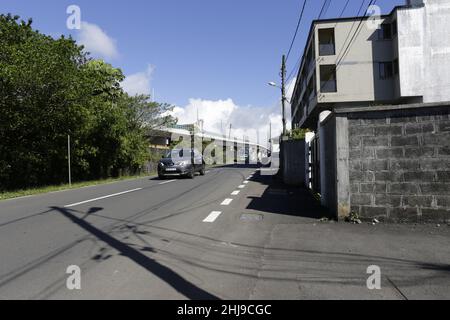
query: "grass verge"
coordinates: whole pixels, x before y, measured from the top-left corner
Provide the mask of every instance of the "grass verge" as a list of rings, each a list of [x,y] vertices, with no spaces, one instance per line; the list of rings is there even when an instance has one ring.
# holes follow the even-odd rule
[[[0,191],[0,201],[10,199],[21,197],[34,195],[67,190],[76,189],[84,187],[93,186],[111,183],[121,181],[130,180],[147,177],[154,176],[154,174],[142,174],[144,175],[130,176],[125,176],[117,178],[112,178],[100,180],[88,181],[72,183],[72,185],[66,184],[57,185],[40,187],[20,190],[10,191]]]

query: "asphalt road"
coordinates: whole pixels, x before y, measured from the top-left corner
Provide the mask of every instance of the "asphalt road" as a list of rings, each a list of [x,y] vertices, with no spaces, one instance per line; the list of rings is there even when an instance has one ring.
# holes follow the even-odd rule
[[[244,192],[239,187],[255,169],[243,168],[223,168],[210,170],[205,177],[197,176],[194,180],[186,179],[160,180],[156,178],[142,179],[5,201],[0,203],[0,299],[91,298],[218,298],[206,288],[214,288],[214,283],[204,286],[205,279],[201,279],[202,285],[198,284],[199,279],[187,270],[191,263],[193,268],[212,247],[221,245],[221,235],[233,229],[230,212],[241,196],[230,195],[234,191]],[[81,266],[82,274],[82,290],[73,292],[66,289],[66,270],[69,265]],[[213,237],[217,240],[209,244],[208,237]]]
[[[0,299],[343,299],[360,299],[450,298],[448,228],[430,235],[429,229],[410,231],[402,227],[353,226],[338,224],[320,224],[317,219],[324,213],[306,194],[276,186],[270,177],[261,177],[256,167],[234,167],[213,168],[205,175],[190,179],[160,180],[156,178],[147,178],[5,201],[0,202]],[[371,291],[366,288],[366,267],[372,264],[380,265],[389,277],[383,277],[383,290]],[[71,264],[81,268],[81,290],[69,290],[66,285],[67,269]],[[418,241],[421,247],[411,248]]]

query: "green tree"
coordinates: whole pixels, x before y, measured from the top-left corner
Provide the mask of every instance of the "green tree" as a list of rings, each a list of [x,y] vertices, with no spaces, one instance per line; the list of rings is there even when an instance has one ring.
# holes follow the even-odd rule
[[[0,15],[0,189],[10,189],[65,182],[67,175],[67,135],[71,135],[73,156],[73,176],[78,180],[107,177],[119,174],[122,170],[137,171],[148,158],[148,137],[156,129],[176,120],[166,114],[172,108],[168,105],[151,102],[147,96],[131,97],[124,93],[120,85],[124,78],[122,71],[100,60],[92,60],[82,46],[77,45],[73,39],[62,37],[55,39],[32,29],[32,21],[21,21],[18,16],[9,15]]]
[[[65,169],[60,165],[64,159],[67,132],[80,130],[83,125],[84,105],[85,96],[83,92],[79,91],[76,84],[80,82],[79,66],[87,61],[87,57],[72,39],[61,38],[56,40],[32,30],[30,22],[19,21],[19,17],[0,15],[0,128],[0,169],[1,183],[11,188],[60,181]]]

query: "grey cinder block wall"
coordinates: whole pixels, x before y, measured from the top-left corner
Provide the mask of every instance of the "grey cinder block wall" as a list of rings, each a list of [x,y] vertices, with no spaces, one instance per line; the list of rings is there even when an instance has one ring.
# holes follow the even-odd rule
[[[327,163],[324,174],[332,174],[336,185],[329,186],[325,192],[326,198],[323,202],[341,218],[354,212],[364,219],[374,219],[396,222],[450,222],[450,103],[448,104],[425,104],[394,106],[380,106],[368,108],[356,108],[335,110],[332,116],[334,119],[326,121],[327,132],[331,124],[336,134],[332,142],[324,142],[332,145],[336,143],[334,150],[336,157]]]
[[[283,180],[285,184],[295,186],[304,186],[305,176],[305,157],[303,156],[305,153],[305,139],[299,140],[283,141],[283,146],[282,144],[284,154],[283,161]]]

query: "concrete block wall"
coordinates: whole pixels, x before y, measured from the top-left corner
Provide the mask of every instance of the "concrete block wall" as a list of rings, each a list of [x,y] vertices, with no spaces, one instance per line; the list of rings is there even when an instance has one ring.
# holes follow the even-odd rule
[[[285,184],[295,186],[304,186],[305,176],[305,140],[291,140],[289,141],[283,141],[283,149],[284,153],[283,162],[284,163],[283,170],[283,180]]]
[[[434,108],[369,112],[347,113],[349,154],[348,164],[349,172],[349,194],[351,211],[357,213],[363,218],[371,219],[376,218],[387,221],[402,222],[450,222],[450,107]]]

